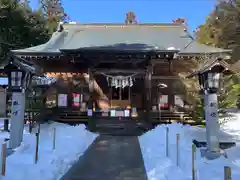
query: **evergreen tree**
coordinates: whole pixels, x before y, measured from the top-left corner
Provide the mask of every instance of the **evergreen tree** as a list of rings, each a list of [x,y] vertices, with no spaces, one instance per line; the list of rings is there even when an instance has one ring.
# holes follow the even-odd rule
[[[49,36],[46,29],[45,30],[46,23],[45,19],[38,13],[33,11],[27,6],[22,2],[14,0],[0,0],[0,59],[1,61],[6,58],[6,56],[10,49],[15,49],[24,48],[41,44],[46,42],[49,38]]]
[[[43,14],[45,15],[47,22],[47,29],[49,30],[49,34],[53,34],[51,33],[55,32],[59,22],[64,21],[65,21],[69,18],[68,17],[64,10],[61,0],[41,0],[41,5],[43,10]]]
[[[196,32],[196,37],[199,42],[205,44],[227,49],[231,49],[233,50],[231,63],[233,63],[237,60],[239,60],[240,54],[240,0],[224,0],[219,3],[215,8],[213,12],[207,17],[205,24],[200,25],[197,29]]]
[[[239,60],[240,54],[240,0],[224,0],[219,2],[216,6],[214,10],[207,18],[205,24],[199,26],[196,32],[196,37],[199,42],[205,44],[221,48],[229,49],[233,49],[232,59],[227,62],[233,63]],[[223,91],[219,97],[219,102],[220,108],[228,108],[236,106],[239,102],[239,92],[240,94],[239,87],[240,79],[238,75],[228,76],[224,77],[223,84]]]

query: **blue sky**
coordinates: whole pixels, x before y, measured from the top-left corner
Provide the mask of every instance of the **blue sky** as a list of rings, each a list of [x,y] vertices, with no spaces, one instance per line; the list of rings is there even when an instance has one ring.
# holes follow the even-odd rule
[[[189,26],[191,30],[195,29],[198,25],[204,23],[207,15],[213,10],[216,0],[63,0],[63,3],[65,10],[73,21],[76,21],[82,23],[123,23],[125,18],[125,13],[130,10],[136,13],[137,19],[140,23],[165,23],[170,22],[174,19],[181,17],[186,18]],[[37,3],[40,0],[31,0],[32,7],[37,7]]]

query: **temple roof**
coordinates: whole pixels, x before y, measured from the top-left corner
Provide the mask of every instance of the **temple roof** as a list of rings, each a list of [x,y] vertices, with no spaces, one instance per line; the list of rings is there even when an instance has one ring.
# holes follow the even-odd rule
[[[24,49],[12,50],[13,53],[17,55],[36,55],[59,54],[64,51],[99,50],[115,50],[138,51],[179,51],[179,54],[185,55],[200,54],[212,54],[228,52],[231,51],[212,47],[203,44],[199,44],[187,31],[184,25],[172,24],[61,24],[58,29],[58,31],[54,33],[48,42],[44,44]]]

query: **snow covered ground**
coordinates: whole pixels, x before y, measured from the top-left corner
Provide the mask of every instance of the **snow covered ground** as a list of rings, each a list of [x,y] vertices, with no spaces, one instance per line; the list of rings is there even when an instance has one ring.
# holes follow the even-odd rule
[[[149,180],[192,180],[192,139],[201,140],[205,140],[205,129],[196,127],[187,126],[183,126],[180,124],[175,123],[175,124],[166,125],[162,125],[157,127],[153,130],[145,134],[139,138],[141,148],[148,177]],[[240,114],[236,114],[237,118],[225,124],[220,133],[220,140],[225,141],[236,142],[236,146],[226,150],[228,158],[221,157],[218,159],[210,161],[205,159],[200,156],[200,151],[201,150],[197,149],[196,165],[197,175],[197,180],[205,180],[209,179],[214,180],[224,180],[224,166],[228,166],[232,168],[232,180],[240,180]],[[178,167],[176,164],[176,135],[178,132],[180,135],[180,162]],[[167,125],[169,128],[169,157],[166,157],[166,129]]]
[[[17,148],[15,152],[7,158],[6,169],[6,176],[2,179],[7,180],[57,180],[61,178],[71,166],[84,152],[93,141],[97,135],[94,134],[87,131],[83,125],[77,126],[69,126],[64,124],[56,123],[50,124],[45,124],[41,126],[40,134],[39,147],[39,159],[36,165],[34,161],[35,157],[36,137],[34,133],[31,134],[26,131],[24,133],[24,138],[23,142],[19,148]],[[53,129],[56,128],[56,147],[53,151]],[[0,141],[9,135],[7,133],[0,133]]]
[[[15,153],[7,157],[6,176],[2,179],[7,180],[58,180],[84,152],[96,137],[98,136],[85,130],[85,126],[70,126],[63,124],[53,123],[51,124],[45,124],[41,126],[39,148],[39,160],[37,164],[34,163],[35,147],[36,141],[35,134],[29,134],[26,129],[24,133],[24,139],[22,145],[18,148],[17,148]],[[192,174],[191,170],[192,160],[192,149],[191,147],[193,139],[201,140],[205,140],[205,129],[201,128],[186,126],[177,123],[169,125],[169,157],[166,157],[166,150],[165,146],[166,140],[166,125],[159,126],[139,138],[141,148],[148,177],[149,180],[192,180]],[[222,157],[218,159],[210,161],[200,156],[200,149],[197,150],[197,158],[196,162],[197,176],[197,180],[222,180],[223,178],[224,166],[230,166],[232,169],[232,176],[233,180],[240,180],[240,114],[237,114],[236,120],[233,120],[224,125],[220,134],[220,139],[223,141],[233,141],[237,143],[236,147],[226,150],[229,159]],[[176,164],[176,134],[180,133],[180,162],[178,167]],[[56,146],[55,150],[52,149],[53,145],[53,129],[56,128]],[[0,132],[0,142],[1,142],[10,135],[5,132]]]

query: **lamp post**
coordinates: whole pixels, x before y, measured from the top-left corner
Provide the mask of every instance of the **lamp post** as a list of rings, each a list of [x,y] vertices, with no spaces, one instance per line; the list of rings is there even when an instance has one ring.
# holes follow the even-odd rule
[[[220,88],[221,80],[221,76],[220,72],[218,72],[216,68],[207,71],[198,75],[200,87],[201,92],[204,94],[204,106],[206,125],[206,131],[207,149],[205,152],[205,156],[210,159],[214,159],[220,156],[221,154],[219,144],[219,133],[220,127],[218,119],[218,92]]]
[[[217,59],[219,60],[216,60],[207,67],[204,67],[204,69],[198,71],[193,73],[187,77],[199,76],[198,77],[201,95],[203,93],[204,108],[206,124],[206,131],[207,149],[204,151],[202,151],[202,156],[204,156],[209,159],[214,159],[219,157],[222,153],[220,149],[219,135],[220,127],[218,119],[218,93],[221,87],[222,81],[222,74],[224,71],[228,71],[228,67],[225,62],[226,61],[221,60]]]
[[[202,156],[204,156],[209,159],[213,159],[217,158],[222,155],[220,148],[219,135],[220,127],[218,119],[218,93],[221,88],[222,82],[222,74],[224,73],[231,74],[235,73],[234,71],[229,69],[230,67],[228,63],[222,59],[218,58],[216,59],[210,59],[204,64],[203,68],[199,69],[199,70],[194,72],[187,76],[187,78],[190,78],[196,76],[198,77],[200,88],[200,92],[203,94],[205,118],[206,122],[206,132],[207,148],[208,149],[200,151],[202,152]]]
[[[7,67],[8,76],[8,80],[9,84],[8,85],[8,89],[12,94],[11,118],[10,136],[10,140],[9,147],[13,149],[17,147],[21,144],[23,136],[24,123],[25,105],[25,90],[27,86],[30,81],[30,74],[25,71],[22,70],[14,65],[13,65],[11,61],[10,63]]]

